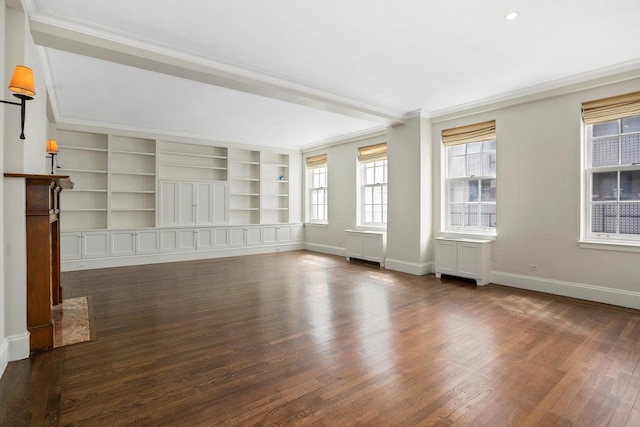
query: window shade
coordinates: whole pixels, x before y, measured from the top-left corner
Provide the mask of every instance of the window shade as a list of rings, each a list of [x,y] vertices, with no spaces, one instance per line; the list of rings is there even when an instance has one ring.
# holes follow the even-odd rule
[[[309,157],[306,158],[306,164],[308,168],[316,168],[323,167],[327,165],[327,154],[322,154],[318,155]]]
[[[591,124],[600,123],[623,118],[631,116],[640,115],[640,91],[634,93],[586,102],[582,104],[582,113],[583,119],[586,124]]]
[[[496,129],[495,120],[484,122],[441,131],[442,133],[442,142],[447,146],[463,144],[473,142],[477,142],[494,139],[496,138]]]
[[[361,162],[370,162],[383,160],[387,160],[387,142],[368,146],[360,147],[358,149],[358,160]]]

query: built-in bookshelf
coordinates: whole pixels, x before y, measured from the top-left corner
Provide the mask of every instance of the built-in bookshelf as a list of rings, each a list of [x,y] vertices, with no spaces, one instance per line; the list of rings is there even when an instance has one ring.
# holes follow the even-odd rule
[[[289,220],[289,156],[286,154],[282,154],[270,152],[262,152],[261,163],[261,223],[267,224],[276,223],[287,223]]]
[[[110,150],[109,173],[110,189],[109,228],[119,229],[150,227],[155,227],[156,185],[156,141],[149,139],[114,136],[110,136]]]
[[[260,151],[229,149],[229,196],[230,222],[233,224],[260,224]]]
[[[57,170],[59,174],[69,175],[75,188],[61,192],[61,204],[62,208],[61,223],[62,230],[106,229],[108,225],[108,136],[103,134],[84,132],[58,130],[56,137],[58,142],[59,152],[57,159],[59,168]]]
[[[228,156],[226,147],[221,147],[191,144],[163,141],[158,141],[159,171],[158,175],[160,179],[199,180],[216,181],[227,181],[227,165]]]

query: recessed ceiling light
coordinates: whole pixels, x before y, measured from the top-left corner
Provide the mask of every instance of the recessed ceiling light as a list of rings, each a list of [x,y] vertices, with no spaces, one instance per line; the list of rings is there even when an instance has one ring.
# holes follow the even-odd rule
[[[511,12],[505,15],[504,18],[507,20],[514,20],[518,17],[519,13],[514,11],[515,12]]]

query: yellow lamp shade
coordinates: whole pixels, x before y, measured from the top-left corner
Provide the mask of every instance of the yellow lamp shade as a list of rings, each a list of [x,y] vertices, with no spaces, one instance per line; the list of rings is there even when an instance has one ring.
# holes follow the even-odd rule
[[[22,95],[33,96],[35,95],[35,86],[32,69],[21,65],[17,65],[15,69],[8,88],[12,91]]]
[[[58,148],[57,141],[54,139],[48,139],[47,141],[47,145],[46,149],[47,153],[56,153],[58,152]]]

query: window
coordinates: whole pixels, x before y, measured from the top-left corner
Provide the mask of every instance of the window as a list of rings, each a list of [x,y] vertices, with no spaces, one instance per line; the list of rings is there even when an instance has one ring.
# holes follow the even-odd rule
[[[496,190],[497,186],[496,171],[496,151],[495,122],[491,121],[443,131],[442,136],[446,148],[445,153],[446,158],[445,173],[445,216],[446,220],[445,229],[453,231],[488,232],[494,232],[496,225]]]
[[[591,102],[583,104],[583,116],[585,123],[585,192],[583,197],[586,202],[586,214],[583,219],[586,239],[591,240],[609,241],[614,240],[640,242],[640,92],[638,93]]]
[[[386,143],[358,148],[358,156],[361,166],[361,217],[360,224],[368,226],[386,226],[387,220],[387,148]]]
[[[327,223],[328,219],[328,200],[327,177],[327,156],[324,154],[319,156],[308,157],[306,162],[309,172],[308,178],[309,188],[308,221],[312,223]]]

